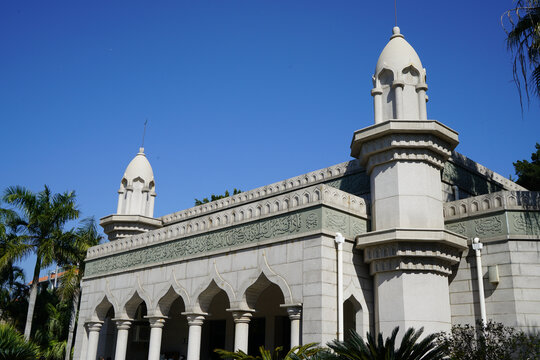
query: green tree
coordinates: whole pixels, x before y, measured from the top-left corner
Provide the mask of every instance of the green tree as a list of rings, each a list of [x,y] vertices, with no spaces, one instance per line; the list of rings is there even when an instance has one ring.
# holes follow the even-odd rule
[[[227,189],[223,195],[218,195],[212,194],[210,200],[208,198],[204,198],[201,200],[197,199],[196,198],[194,202],[195,206],[201,205],[207,203],[218,200],[224,198],[229,197],[230,195],[228,191]],[[236,195],[241,193],[242,191],[238,189],[234,188],[233,191],[233,195]]]
[[[423,327],[417,331],[410,327],[405,333],[401,341],[399,348],[396,348],[396,337],[400,327],[396,327],[392,332],[391,336],[383,340],[383,336],[380,332],[377,337],[370,333],[367,334],[367,341],[364,340],[356,331],[352,330],[349,338],[344,341],[335,340],[327,344],[334,353],[334,359],[343,360],[432,360],[444,359],[443,347],[436,342],[437,334],[432,334],[425,336],[421,341],[420,338],[423,332]]]
[[[36,261],[30,291],[29,302],[24,332],[25,340],[30,338],[38,288],[39,276],[41,268],[53,264],[58,257],[67,250],[71,248],[76,235],[71,231],[64,231],[64,227],[67,222],[78,218],[79,212],[76,206],[74,192],[65,192],[61,194],[53,194],[47,185],[42,192],[35,193],[21,186],[14,186],[6,189],[2,200],[19,210],[19,216],[22,221],[21,226],[25,238],[22,246],[11,248],[9,252],[5,253],[0,261],[0,268],[9,260],[16,261],[31,254],[36,254]]]
[[[22,330],[24,321],[23,315],[27,308],[28,287],[25,282],[24,273],[22,269],[14,265],[14,260],[6,255],[11,253],[24,251],[26,244],[24,244],[24,236],[18,236],[17,231],[21,222],[17,215],[14,211],[0,208],[0,321],[5,321],[10,323],[18,329]]]
[[[24,338],[11,324],[0,324],[0,360],[36,360],[40,355],[38,346],[24,339]]]
[[[516,182],[520,185],[532,191],[540,191],[540,144],[536,143],[536,152],[531,154],[531,162],[524,160],[519,160],[513,163],[516,174],[518,178]]]
[[[513,76],[520,95],[520,102],[523,107],[522,93],[525,93],[528,104],[530,101],[529,92],[540,98],[540,0],[517,0],[514,8],[504,13],[501,19],[504,28],[507,33],[507,43],[508,49],[513,53]]]

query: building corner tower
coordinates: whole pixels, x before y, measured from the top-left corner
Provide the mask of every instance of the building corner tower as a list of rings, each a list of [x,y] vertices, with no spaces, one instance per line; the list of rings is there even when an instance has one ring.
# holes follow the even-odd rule
[[[375,124],[355,132],[351,146],[351,155],[360,160],[370,177],[372,211],[371,232],[357,237],[357,248],[364,250],[364,261],[370,265],[370,272],[374,278],[376,331],[389,335],[395,326],[399,326],[402,332],[411,326],[417,328],[424,326],[426,333],[450,330],[451,322],[448,277],[451,273],[451,266],[459,261],[461,252],[466,248],[466,238],[444,229],[441,176],[440,171],[458,143],[458,133],[435,120],[427,120],[426,73],[416,52],[400,33],[399,27],[394,27],[392,36],[379,57],[373,78],[374,117]]]
[[[155,188],[155,182],[152,168],[144,152],[144,148],[141,147],[136,155],[128,165],[122,178],[118,195],[118,200],[117,213],[101,219],[100,224],[111,241],[152,230],[161,227],[161,220],[153,218],[154,204],[156,195]]]

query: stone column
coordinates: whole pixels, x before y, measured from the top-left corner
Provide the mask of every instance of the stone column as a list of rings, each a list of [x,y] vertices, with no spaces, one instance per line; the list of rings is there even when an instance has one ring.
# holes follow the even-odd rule
[[[290,321],[290,347],[292,348],[301,344],[300,337],[300,327],[301,313],[302,309],[301,306],[287,306],[287,311]]]
[[[159,360],[160,358],[161,345],[162,335],[162,330],[165,323],[166,317],[160,316],[147,316],[149,321],[151,330],[150,331],[149,351],[148,356],[148,360]]]
[[[200,360],[201,335],[202,331],[202,327],[205,317],[203,314],[191,313],[184,313],[187,317],[188,324],[189,328],[188,339],[187,360]]]
[[[249,325],[250,320],[252,316],[252,311],[242,310],[232,310],[233,317],[235,324],[235,330],[234,351],[243,350],[246,354],[248,351]]]
[[[116,347],[114,359],[117,360],[126,360],[127,347],[128,343],[129,330],[131,326],[131,321],[128,319],[112,319],[115,321],[117,329],[117,334]]]
[[[416,91],[418,95],[419,117],[420,120],[427,120],[427,115],[426,94],[427,88],[428,90],[427,84],[423,83],[416,85]]]
[[[86,360],[96,360],[100,332],[103,322],[101,321],[90,321],[86,323],[88,335],[88,340],[87,355]]]
[[[392,82],[392,87],[394,88],[395,96],[395,103],[396,119],[403,119],[404,115],[403,94],[403,92],[404,82],[400,80],[394,80],[393,84]]]
[[[374,115],[375,123],[379,123],[383,122],[383,114],[382,97],[382,93],[383,93],[381,88],[376,87],[371,90],[371,95],[373,96],[374,102]]]

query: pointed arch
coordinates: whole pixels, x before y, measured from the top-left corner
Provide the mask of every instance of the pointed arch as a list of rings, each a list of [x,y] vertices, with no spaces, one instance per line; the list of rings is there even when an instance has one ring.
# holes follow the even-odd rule
[[[226,289],[219,286],[213,278],[205,289],[199,292],[198,296],[196,298],[193,308],[193,312],[198,312],[207,313],[214,297],[219,293],[223,291],[226,295],[231,304],[231,299],[230,294],[227,293]]]
[[[99,302],[92,307],[92,313],[91,318],[96,320],[103,321],[104,321],[109,311],[112,309],[115,314],[116,314],[113,303],[111,302],[107,296],[108,295],[104,295],[100,298]]]
[[[186,301],[183,296],[174,289],[173,285],[170,285],[165,293],[158,295],[157,299],[157,307],[151,313],[161,316],[169,316],[169,311],[172,305],[176,300],[181,299],[181,300],[186,308]]]

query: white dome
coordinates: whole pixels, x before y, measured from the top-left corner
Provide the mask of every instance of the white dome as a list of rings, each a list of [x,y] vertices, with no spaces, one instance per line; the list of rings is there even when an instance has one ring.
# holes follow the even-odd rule
[[[141,178],[147,186],[154,181],[154,177],[152,168],[149,162],[144,153],[144,148],[141,147],[138,153],[129,164],[124,174],[123,179],[127,179],[128,183],[132,183],[135,178]]]
[[[421,72],[423,68],[419,57],[414,49],[404,38],[400,33],[400,29],[397,26],[393,28],[393,34],[389,41],[381,53],[377,62],[375,73],[377,76],[384,68],[392,70],[396,74],[401,73],[403,69],[404,69],[411,65],[415,67],[417,71]]]

